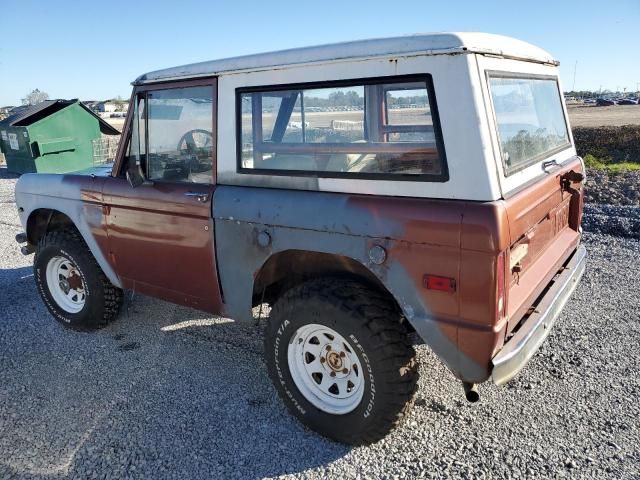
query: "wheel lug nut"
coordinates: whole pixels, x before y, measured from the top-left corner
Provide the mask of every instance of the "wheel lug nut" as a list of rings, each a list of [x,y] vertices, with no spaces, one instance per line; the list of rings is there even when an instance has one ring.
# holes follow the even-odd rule
[[[331,345],[327,345],[326,348],[327,351],[330,351],[331,349]]]
[[[336,374],[333,370],[331,373],[330,371],[330,376],[333,377],[337,376],[336,375]]]
[[[341,351],[339,355],[341,356],[339,357],[345,357],[345,352]]]
[[[324,357],[320,357],[320,361],[321,363],[325,363],[325,361],[326,361]]]
[[[342,372],[343,374],[347,374],[348,373],[348,369],[347,368],[343,368]]]

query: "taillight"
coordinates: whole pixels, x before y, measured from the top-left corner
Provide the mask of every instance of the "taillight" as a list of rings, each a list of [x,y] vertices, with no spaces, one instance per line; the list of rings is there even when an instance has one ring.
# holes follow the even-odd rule
[[[505,316],[506,308],[506,299],[505,276],[505,260],[506,252],[504,251],[498,255],[496,263],[496,317],[498,321]]]

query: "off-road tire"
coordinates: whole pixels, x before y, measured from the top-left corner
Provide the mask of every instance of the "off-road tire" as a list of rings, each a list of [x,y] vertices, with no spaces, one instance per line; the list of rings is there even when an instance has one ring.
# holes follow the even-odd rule
[[[333,278],[311,280],[291,289],[276,301],[270,313],[264,336],[266,362],[270,376],[279,394],[291,413],[309,428],[338,442],[355,445],[370,444],[382,439],[403,420],[412,405],[418,379],[418,371],[415,353],[401,320],[401,314],[393,303],[383,295],[357,282]],[[299,328],[311,324],[320,324],[333,329],[354,346],[365,374],[365,387],[362,399],[352,412],[339,415],[327,413],[310,403],[295,384],[288,364],[288,345]]]
[[[42,237],[37,246],[34,261],[34,275],[39,293],[47,308],[54,318],[66,327],[76,330],[85,331],[98,329],[105,326],[117,316],[123,301],[123,293],[121,289],[114,286],[103,273],[85,242],[76,230],[68,229],[49,232]],[[79,312],[71,313],[62,308],[54,299],[47,283],[46,268],[49,261],[55,257],[64,257],[70,260],[80,274],[85,286],[86,295],[85,304]]]

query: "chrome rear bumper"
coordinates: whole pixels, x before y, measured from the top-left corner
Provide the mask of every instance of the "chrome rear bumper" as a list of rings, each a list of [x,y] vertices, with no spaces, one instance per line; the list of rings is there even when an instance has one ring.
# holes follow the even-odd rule
[[[586,250],[584,246],[579,246],[556,278],[551,286],[535,306],[535,310],[517,332],[494,357],[492,361],[492,379],[495,384],[501,385],[507,382],[517,375],[539,348],[546,338],[567,301],[575,289],[584,272],[586,263]]]

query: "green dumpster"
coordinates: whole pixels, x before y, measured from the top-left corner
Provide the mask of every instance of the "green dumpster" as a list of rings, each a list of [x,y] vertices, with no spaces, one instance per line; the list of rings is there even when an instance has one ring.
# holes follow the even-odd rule
[[[49,100],[33,106],[25,107],[0,122],[0,150],[4,153],[8,171],[19,173],[62,173],[84,169],[93,165],[94,161],[93,149],[95,142],[100,140],[103,135],[119,135],[119,131],[108,124],[78,100]]]

